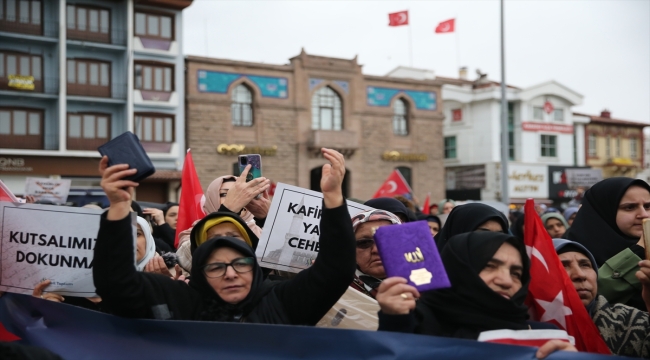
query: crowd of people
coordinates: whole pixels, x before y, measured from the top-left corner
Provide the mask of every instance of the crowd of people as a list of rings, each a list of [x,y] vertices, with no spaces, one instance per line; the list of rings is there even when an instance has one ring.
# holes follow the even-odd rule
[[[350,215],[342,191],[346,163],[342,154],[330,149],[322,149],[322,155],[328,162],[323,168],[320,185],[323,196],[319,253],[311,266],[295,275],[261,267],[254,254],[272,201],[267,193],[271,182],[264,177],[246,181],[247,169],[238,177],[227,175],[215,179],[206,190],[203,209],[207,215],[187,229],[176,229],[179,205],[169,202],[164,210],[142,208],[132,199],[137,183],[124,179],[135,172],[126,165],[109,166],[106,156],[100,162],[101,185],[111,204],[102,216],[94,254],[93,278],[98,298],[82,299],[47,292],[48,281],[38,284],[33,296],[85,307],[119,316],[141,319],[218,321],[315,326],[349,289],[360,292],[378,303],[377,331],[391,331],[476,340],[482,332],[493,330],[558,329],[553,323],[531,321],[525,301],[530,283],[543,280],[531,278],[531,263],[524,244],[524,213],[513,211],[509,216],[490,206],[480,203],[459,204],[447,198],[423,211],[406,198],[377,198],[363,203],[373,209]],[[586,191],[581,202],[560,212],[556,209],[537,205],[536,210],[553,242],[558,256],[586,309],[612,354],[650,358],[650,260],[646,257],[642,220],[650,217],[650,186],[645,181],[626,178],[612,178],[601,181]],[[427,221],[452,287],[420,293],[403,277],[388,277],[373,237],[376,228],[421,220]],[[557,350],[578,351],[571,343],[552,339],[538,349],[537,357],[542,358]],[[137,237],[133,240],[131,215],[137,212]],[[176,242],[176,230],[182,230]]]

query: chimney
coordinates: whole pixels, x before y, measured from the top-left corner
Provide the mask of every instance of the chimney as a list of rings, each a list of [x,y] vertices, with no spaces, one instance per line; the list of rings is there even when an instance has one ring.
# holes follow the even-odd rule
[[[464,66],[459,68],[459,78],[463,80],[467,80],[467,71],[468,71],[467,67]]]
[[[611,112],[609,110],[605,109],[601,112],[601,115],[599,115],[603,118],[611,118]]]

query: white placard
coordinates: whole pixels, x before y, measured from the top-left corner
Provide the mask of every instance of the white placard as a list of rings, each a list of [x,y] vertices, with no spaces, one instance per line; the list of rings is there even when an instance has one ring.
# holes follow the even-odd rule
[[[25,196],[33,196],[37,201],[41,200],[50,201],[57,204],[62,204],[66,202],[69,192],[71,184],[71,179],[60,179],[38,178],[27,177],[26,180]]]
[[[34,287],[44,280],[50,280],[51,284],[44,290],[66,296],[96,297],[92,274],[92,268],[94,249],[103,210],[32,204],[15,204],[7,202],[0,202],[0,290],[24,294],[32,294]]]
[[[565,171],[567,179],[567,186],[571,188],[575,188],[579,186],[586,187],[590,187],[594,185],[599,181],[603,180],[602,169],[566,169]]]
[[[320,217],[323,205],[322,198],[322,193],[278,182],[265,225],[257,247],[256,254],[259,264],[263,267],[297,273],[309,267],[317,255],[319,246],[320,228]],[[362,211],[373,208],[348,200],[347,205],[351,217]]]

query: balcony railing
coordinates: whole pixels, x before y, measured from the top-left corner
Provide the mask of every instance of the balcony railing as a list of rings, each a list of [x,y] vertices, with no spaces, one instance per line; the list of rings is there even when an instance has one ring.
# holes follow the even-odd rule
[[[102,86],[86,84],[79,84],[67,83],[67,95],[83,96],[118,99],[126,99],[127,95],[127,88],[126,83],[121,82],[121,83],[114,82],[109,86]]]
[[[27,94],[34,93],[57,94],[59,93],[59,81],[58,77],[45,77],[45,79],[35,80],[29,80],[28,77],[21,77],[26,79],[19,84],[15,81],[12,82],[8,77],[0,77],[0,90],[6,90],[20,92]]]
[[[50,21],[49,19],[46,21],[41,20],[36,23],[30,19],[18,18],[18,19],[5,16],[5,18],[0,20],[0,31],[26,34],[39,36],[52,37],[58,37],[58,28],[59,24],[58,21]]]
[[[126,45],[127,34],[127,30],[123,28],[116,28],[114,27],[110,29],[100,28],[94,32],[87,30],[83,31],[75,29],[67,28],[67,38],[70,40],[74,40],[88,42],[92,42],[116,45]]]

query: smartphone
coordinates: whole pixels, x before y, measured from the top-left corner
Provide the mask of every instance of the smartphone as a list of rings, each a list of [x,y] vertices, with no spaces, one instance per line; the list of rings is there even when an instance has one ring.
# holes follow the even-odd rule
[[[247,176],[246,180],[247,182],[253,180],[253,179],[262,177],[261,155],[257,154],[247,154],[243,155],[239,155],[238,159],[240,174],[244,171],[247,165],[251,165],[251,168]]]

